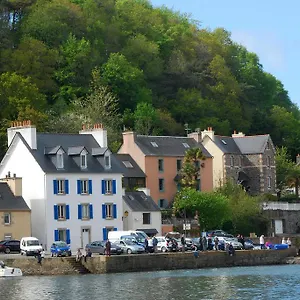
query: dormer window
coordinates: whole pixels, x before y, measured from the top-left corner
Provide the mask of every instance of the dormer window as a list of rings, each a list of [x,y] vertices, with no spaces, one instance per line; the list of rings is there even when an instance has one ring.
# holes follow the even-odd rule
[[[105,166],[106,169],[110,169],[111,167],[111,159],[110,154],[108,154],[104,156],[104,160]]]
[[[57,168],[59,169],[63,169],[64,167],[64,152],[61,150],[60,149],[57,153]]]
[[[80,155],[80,165],[81,169],[86,169],[87,167],[87,153],[86,151],[82,151]]]

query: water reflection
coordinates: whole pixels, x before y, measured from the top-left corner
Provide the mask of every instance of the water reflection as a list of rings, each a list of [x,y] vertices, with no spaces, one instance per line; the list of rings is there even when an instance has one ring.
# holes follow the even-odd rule
[[[0,280],[1,299],[10,300],[20,299],[25,300],[45,299],[50,300],[70,300],[117,299],[134,300],[187,299],[300,299],[300,266],[294,265],[290,266],[254,267],[236,268],[171,271],[98,275],[42,277],[28,277]]]

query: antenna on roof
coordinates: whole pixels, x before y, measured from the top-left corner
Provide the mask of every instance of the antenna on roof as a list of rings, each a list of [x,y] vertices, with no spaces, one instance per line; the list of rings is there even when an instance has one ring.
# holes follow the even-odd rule
[[[189,129],[188,127],[188,123],[185,123],[184,126],[185,129],[183,130],[185,130],[187,135],[188,135],[189,131],[191,131],[190,127]]]

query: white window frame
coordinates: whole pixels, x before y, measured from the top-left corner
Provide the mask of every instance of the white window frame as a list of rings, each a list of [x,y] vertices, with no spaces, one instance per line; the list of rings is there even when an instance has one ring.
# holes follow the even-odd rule
[[[80,193],[85,195],[88,194],[89,194],[89,180],[85,179],[81,179],[80,181],[81,181],[80,185],[81,189]]]
[[[57,193],[60,194],[64,194],[66,193],[65,188],[65,180],[63,179],[57,179]]]
[[[7,225],[11,225],[11,213],[4,213],[4,218],[3,216],[4,220],[4,225],[9,226]],[[8,222],[6,222],[6,217],[8,217]]]
[[[57,204],[58,220],[66,220],[66,204]]]
[[[86,169],[87,167],[87,153],[86,151],[82,151],[80,155],[80,163],[81,169]]]
[[[59,241],[63,241],[66,242],[67,236],[67,229],[61,228],[56,229],[58,230],[58,233]],[[61,235],[62,237],[64,238],[60,239]]]
[[[109,179],[107,180],[105,180],[105,194],[109,195],[113,193],[112,189],[113,181]]]
[[[82,219],[86,219],[84,220],[90,219],[90,204],[84,203],[82,203],[81,206]]]
[[[59,169],[63,169],[64,167],[64,154],[63,150],[60,149],[57,153],[56,155],[57,163],[57,168]]]
[[[113,203],[105,203],[106,219],[112,219],[113,217]]]

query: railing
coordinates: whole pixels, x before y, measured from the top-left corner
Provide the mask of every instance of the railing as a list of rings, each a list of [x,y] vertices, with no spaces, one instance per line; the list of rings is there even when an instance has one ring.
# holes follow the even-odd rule
[[[295,211],[300,210],[300,203],[296,203],[280,202],[264,202],[262,205],[263,210],[290,210]]]

